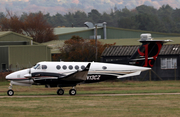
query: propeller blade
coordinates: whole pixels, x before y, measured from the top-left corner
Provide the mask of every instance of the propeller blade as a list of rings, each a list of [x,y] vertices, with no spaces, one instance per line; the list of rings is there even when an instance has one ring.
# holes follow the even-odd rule
[[[29,70],[29,74],[31,74],[31,67]]]

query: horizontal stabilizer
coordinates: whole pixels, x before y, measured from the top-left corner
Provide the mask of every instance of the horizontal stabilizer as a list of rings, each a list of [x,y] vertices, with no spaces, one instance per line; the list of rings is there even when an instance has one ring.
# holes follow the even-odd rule
[[[118,79],[128,77],[140,75],[141,71],[136,71],[138,72],[135,72],[121,76],[117,77]]]

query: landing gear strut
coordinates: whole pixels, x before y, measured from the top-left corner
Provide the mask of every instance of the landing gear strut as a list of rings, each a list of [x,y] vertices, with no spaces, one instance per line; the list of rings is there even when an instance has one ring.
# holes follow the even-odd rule
[[[9,96],[13,96],[14,95],[14,91],[12,89],[12,84],[10,84],[9,89],[7,92],[8,97]]]

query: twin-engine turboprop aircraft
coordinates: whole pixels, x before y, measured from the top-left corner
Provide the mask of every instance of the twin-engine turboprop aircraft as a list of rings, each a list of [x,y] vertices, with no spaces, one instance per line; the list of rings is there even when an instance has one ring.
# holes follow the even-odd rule
[[[10,96],[14,95],[14,91],[12,89],[12,85],[20,85],[24,86],[39,85],[44,85],[47,87],[61,87],[57,91],[58,96],[59,95],[63,95],[65,91],[61,88],[64,87],[73,87],[73,88],[69,90],[69,94],[71,95],[75,95],[76,93],[75,87],[77,84],[86,83],[92,83],[122,78],[134,76],[138,75],[143,71],[150,70],[154,63],[157,57],[164,42],[166,42],[169,40],[159,41],[155,41],[148,37],[152,35],[147,34],[143,34],[142,33],[140,42],[142,42],[142,45],[131,58],[128,63],[133,65],[112,64],[108,63],[90,62],[41,62],[37,63],[34,67],[27,69],[17,71],[6,76],[6,80],[10,80],[10,85],[9,88],[11,89],[6,92]],[[134,65],[138,65],[139,66],[134,66]],[[142,37],[146,37],[145,39]],[[144,67],[139,67],[142,66]]]

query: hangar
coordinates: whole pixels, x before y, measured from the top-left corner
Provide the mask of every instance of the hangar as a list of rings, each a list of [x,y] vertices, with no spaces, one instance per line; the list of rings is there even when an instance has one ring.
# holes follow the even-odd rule
[[[151,33],[154,39],[155,38],[159,38],[157,39],[164,38],[169,39],[173,38],[173,40],[178,40],[177,37],[180,37],[180,34],[168,33],[163,33],[147,31],[139,30],[125,29],[121,28],[109,27],[105,25],[99,25],[97,28],[97,35],[98,41],[102,41],[100,42],[105,43],[111,44],[115,42],[117,46],[118,45],[131,45],[129,44],[136,45],[140,45],[138,41],[137,41],[142,33]],[[87,27],[60,27],[54,28],[54,33],[58,38],[58,40],[55,40],[43,43],[43,45],[46,45],[53,49],[51,49],[51,51],[52,54],[58,54],[59,52],[59,47],[63,45],[64,41],[70,39],[73,35],[79,36],[85,39],[95,39],[96,32],[95,31],[95,27],[91,26]],[[177,41],[173,41],[175,42],[169,43],[172,44],[177,44]],[[101,24],[103,24],[102,22]]]
[[[150,33],[152,34],[154,38],[165,37],[175,37],[180,36],[179,34],[173,34],[153,32],[140,30],[126,29],[121,28],[109,27],[106,26],[106,22],[102,22],[104,23],[97,23],[100,25],[97,25],[97,39],[116,39],[139,38],[139,36],[143,33]],[[71,38],[72,36],[77,35],[85,39],[95,39],[96,34],[96,30],[95,26],[91,23],[93,25],[85,25],[88,27],[64,27],[54,28],[54,33],[58,38],[58,40],[67,40]],[[83,23],[86,24],[87,24],[87,22]]]
[[[180,45],[178,44],[165,44],[167,45],[163,45],[158,57],[152,69],[152,72],[149,72],[149,75],[145,75],[145,73],[143,73],[139,76],[136,76],[137,79],[150,80],[180,80],[180,73],[178,72],[180,69]],[[127,64],[129,59],[135,52],[139,47],[140,45],[120,45],[118,46],[113,46],[105,49],[103,53],[102,54],[102,61],[104,62],[122,64]]]
[[[31,37],[26,36],[10,31],[2,31],[4,32],[0,32],[0,71],[11,70],[15,71],[21,69],[29,67],[31,67],[35,64],[40,61],[50,61],[51,59],[51,55],[50,48],[44,45],[41,45],[35,42],[33,42]]]

